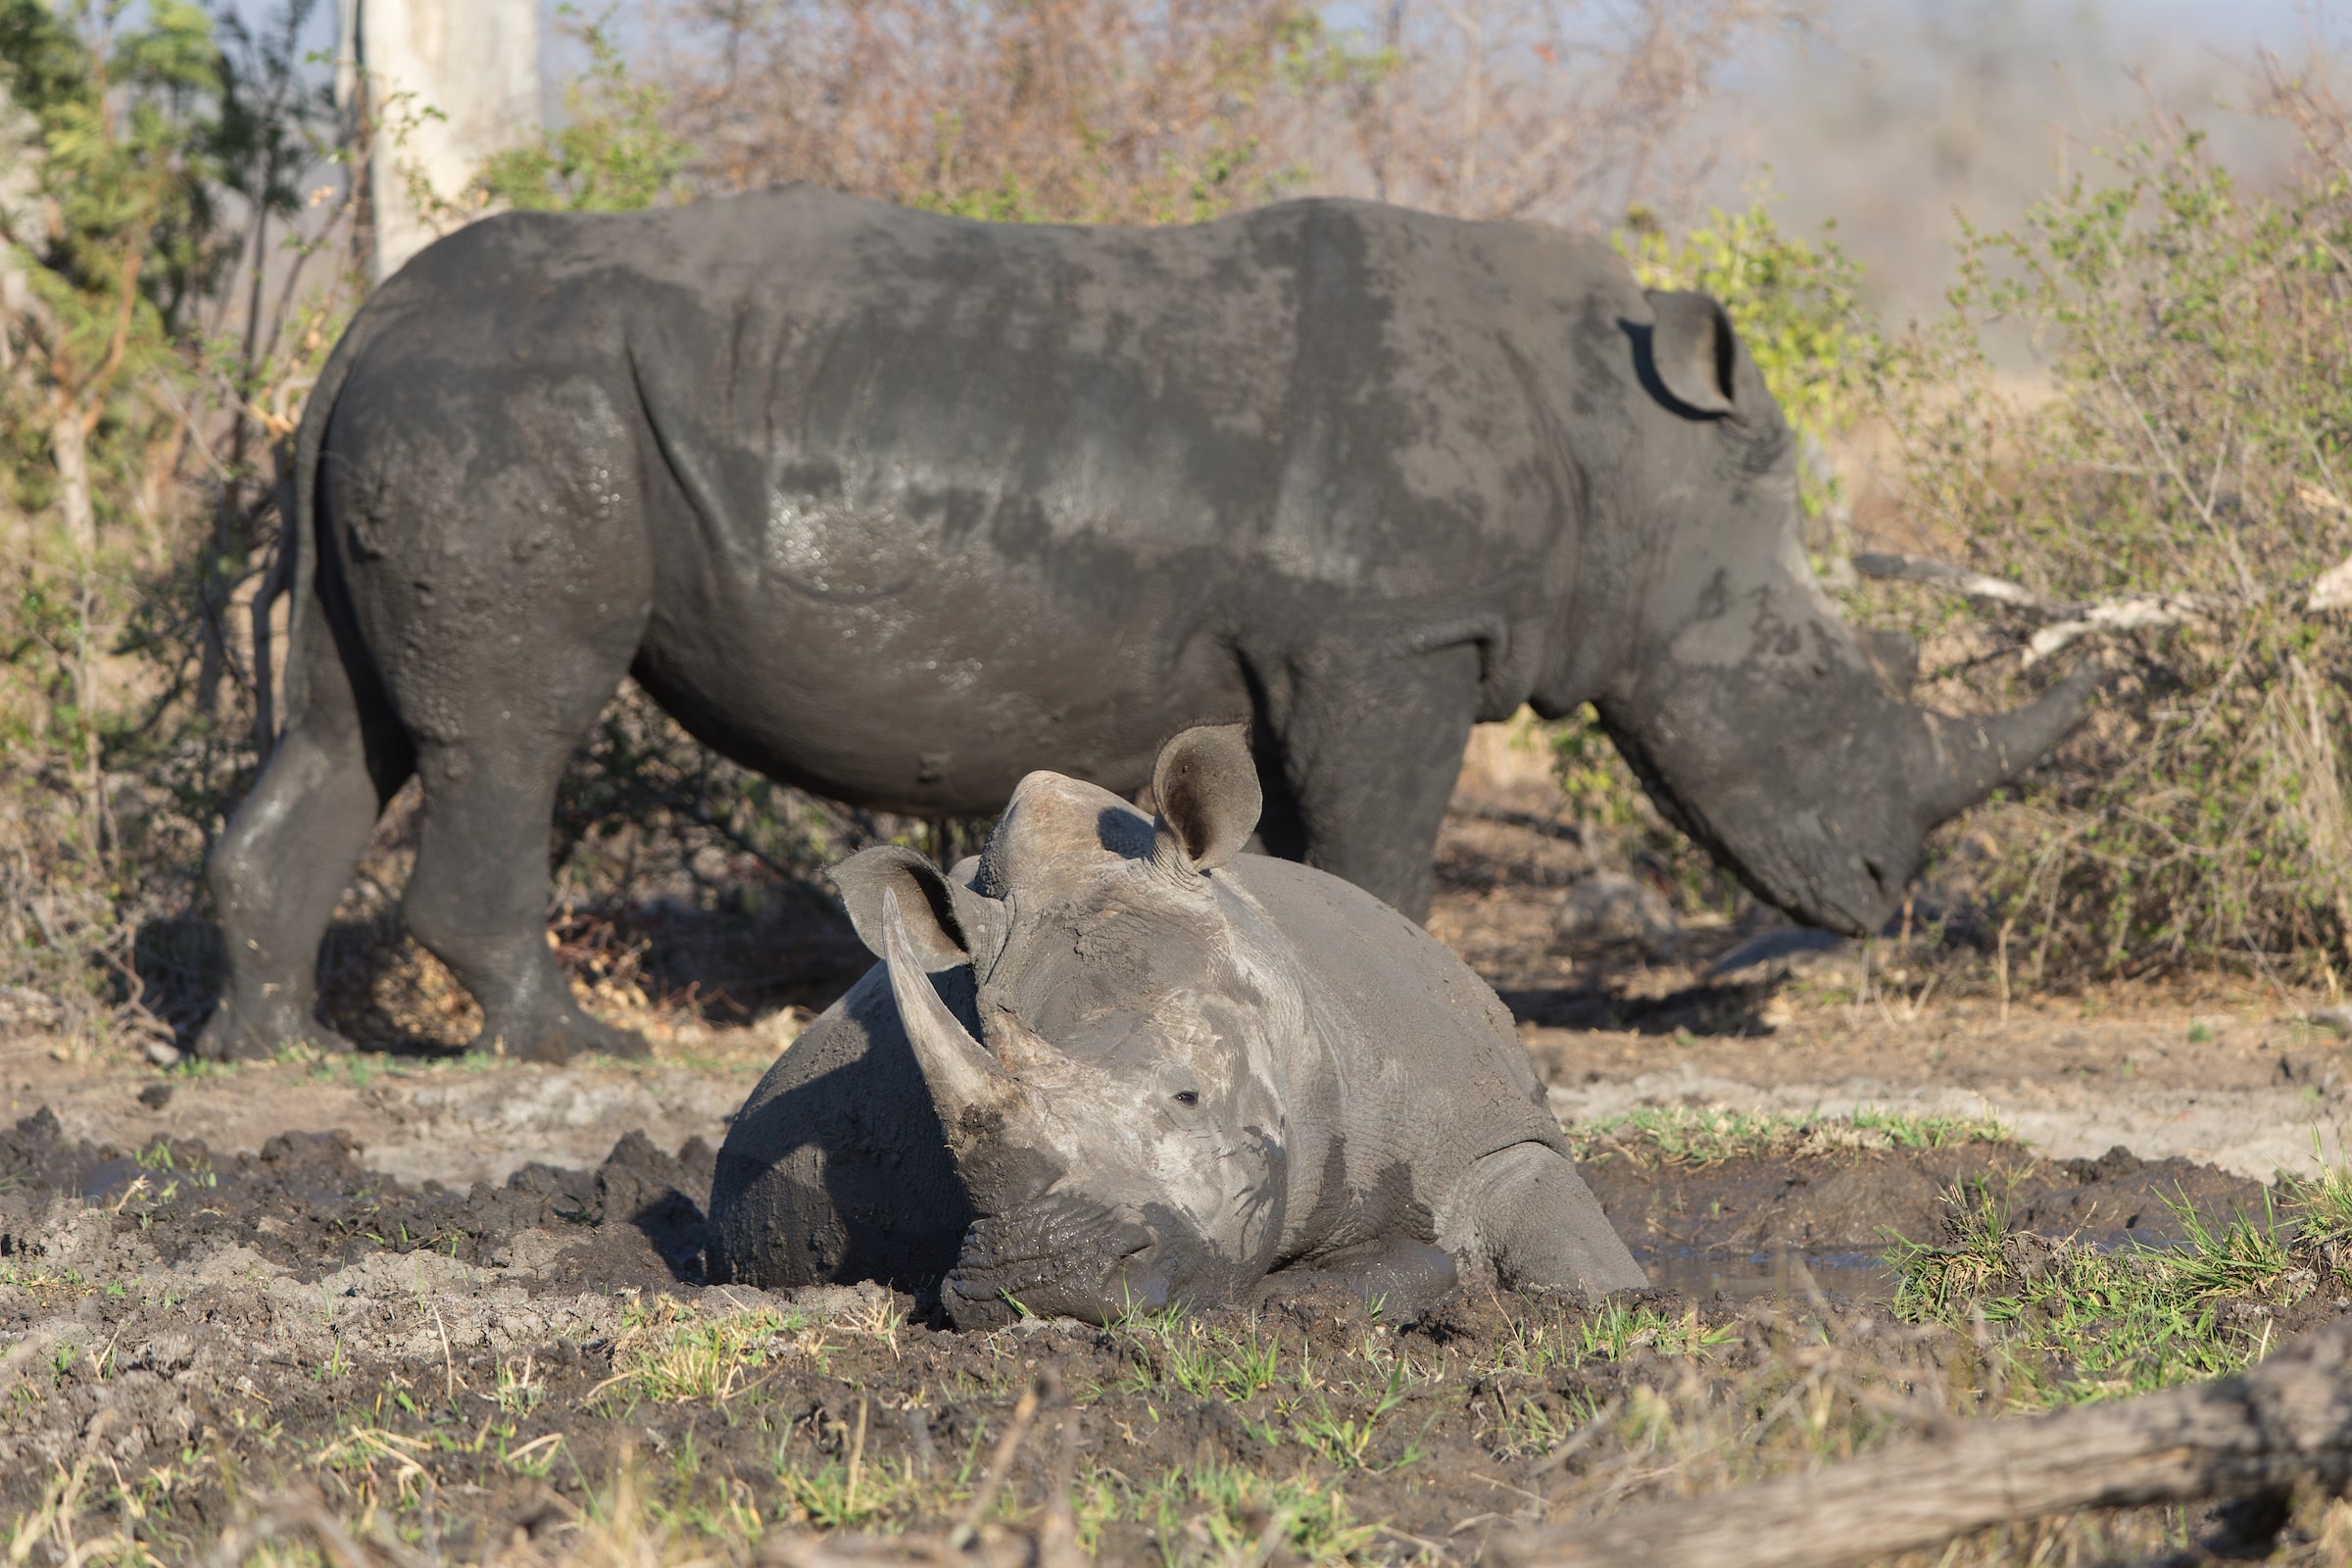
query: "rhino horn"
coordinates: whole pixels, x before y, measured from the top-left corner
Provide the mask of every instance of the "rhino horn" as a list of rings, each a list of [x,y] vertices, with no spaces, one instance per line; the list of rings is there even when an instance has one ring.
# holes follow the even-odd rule
[[[1979,717],[1959,717],[1915,710],[1924,721],[1914,740],[1915,802],[1923,827],[1931,827],[1959,813],[2034,764],[2065,738],[2085,716],[2098,684],[2098,666],[2087,659],[2034,703],[2006,712]]]
[[[941,1000],[914,946],[895,889],[884,888],[880,903],[885,963],[901,1021],[924,1077],[948,1124],[954,1126],[957,1112],[1003,1103],[1012,1090],[1007,1076]]]

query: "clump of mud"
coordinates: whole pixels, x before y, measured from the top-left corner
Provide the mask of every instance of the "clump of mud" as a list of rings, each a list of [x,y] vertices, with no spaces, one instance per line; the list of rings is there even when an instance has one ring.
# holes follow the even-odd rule
[[[377,1254],[425,1252],[466,1265],[497,1265],[518,1243],[541,1259],[529,1272],[540,1290],[592,1282],[610,1289],[702,1283],[703,1219],[716,1155],[700,1138],[668,1155],[636,1131],[620,1139],[604,1164],[590,1171],[527,1163],[497,1188],[478,1182],[461,1194],[432,1181],[416,1187],[362,1166],[360,1150],[343,1131],[282,1133],[257,1152],[217,1158],[201,1140],[160,1140],[132,1152],[67,1139],[55,1114],[45,1107],[0,1135],[0,1256],[31,1268],[173,1269],[232,1248],[306,1281]]]

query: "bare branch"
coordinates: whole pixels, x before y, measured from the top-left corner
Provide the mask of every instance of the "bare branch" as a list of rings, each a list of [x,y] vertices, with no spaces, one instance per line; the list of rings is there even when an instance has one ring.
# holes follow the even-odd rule
[[[2021,611],[2039,621],[2057,621],[2080,615],[2082,607],[2048,598],[2019,584],[1928,558],[1890,553],[1857,553],[1851,560],[1858,574],[1875,579],[1908,581],[1945,589],[1978,601]]]
[[[2054,600],[2009,580],[1978,572],[1928,558],[1889,553],[1862,553],[1851,558],[1858,574],[1880,580],[1910,581],[1954,592],[1970,599],[2019,612],[2040,624],[2027,644],[2023,663],[2031,666],[2089,635],[2163,628],[2214,618],[2228,607],[2223,601],[2203,595],[2139,593],[2122,595],[2085,605]]]
[[[2213,604],[2197,597],[2155,594],[2135,594],[2095,603],[2069,619],[2039,628],[2028,642],[2023,663],[2029,666],[2057,653],[2082,638],[2094,634],[2164,628],[2211,618]]]

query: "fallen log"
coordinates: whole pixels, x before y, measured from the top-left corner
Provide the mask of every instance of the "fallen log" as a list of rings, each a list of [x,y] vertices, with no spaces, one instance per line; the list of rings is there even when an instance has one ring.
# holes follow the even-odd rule
[[[2246,1373],[2211,1383],[2033,1418],[1956,1422],[1949,1429],[1830,1469],[1697,1498],[1643,1505],[1604,1518],[1495,1541],[1489,1559],[1519,1568],[1834,1568],[1932,1546],[1981,1528],[2092,1507],[2145,1505],[2281,1492],[2308,1481],[2340,1492],[2352,1477],[2352,1323],[2341,1321],[2294,1341]]]

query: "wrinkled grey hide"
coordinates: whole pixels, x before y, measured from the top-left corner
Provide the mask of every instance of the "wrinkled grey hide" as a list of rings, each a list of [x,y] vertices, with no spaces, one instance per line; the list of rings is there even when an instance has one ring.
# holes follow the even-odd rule
[[[712,1202],[712,1277],[773,1287],[873,1278],[914,1290],[941,1280],[941,1301],[957,1326],[990,1326],[1022,1309],[1102,1321],[1132,1307],[1226,1301],[1325,1271],[1405,1312],[1462,1283],[1557,1286],[1595,1295],[1644,1282],[1580,1177],[1504,1009],[1489,988],[1422,929],[1353,886],[1309,867],[1237,852],[1258,811],[1258,790],[1240,728],[1196,728],[1169,743],[1155,773],[1156,822],[1098,787],[1048,772],[1025,779],[983,855],[948,879],[910,851],[867,850],[835,873],[858,930],[885,959],[783,1054],[744,1105],[720,1152]]]
[[[2037,758],[2083,709],[2087,672],[2019,713],[1953,722],[1901,701],[1902,650],[1874,650],[1839,620],[1802,557],[1790,433],[1718,307],[1698,294],[1645,293],[1604,244],[1526,223],[1469,223],[1361,202],[1290,203],[1189,228],[1132,229],[976,223],[798,187],[643,214],[496,216],[427,249],[367,302],[321,374],[297,441],[288,543],[294,567],[286,734],[209,867],[232,979],[198,1047],[205,1055],[265,1055],[291,1039],[341,1047],[312,1015],[317,947],[381,808],[413,773],[424,788],[405,921],[483,1004],[482,1042],[537,1057],[638,1045],[578,1011],[544,942],[549,817],[559,776],[625,673],[705,743],[747,765],[833,799],[930,817],[994,812],[1040,766],[1130,794],[1146,781],[1158,740],[1188,721],[1248,717],[1266,788],[1263,848],[1345,877],[1418,919],[1430,900],[1432,849],[1471,722],[1592,703],[1661,806],[1764,897],[1803,920],[1860,933],[1887,917],[1930,828]]]

